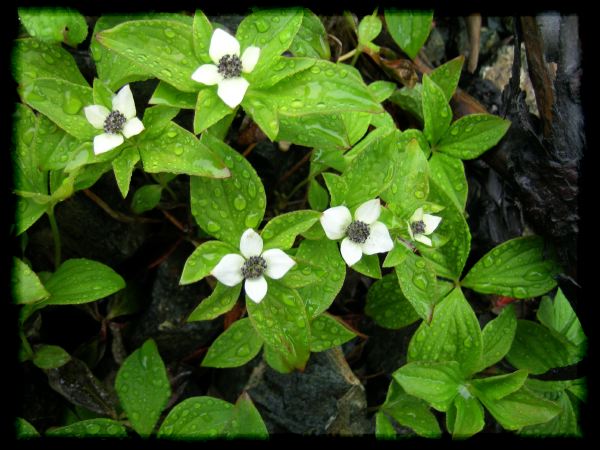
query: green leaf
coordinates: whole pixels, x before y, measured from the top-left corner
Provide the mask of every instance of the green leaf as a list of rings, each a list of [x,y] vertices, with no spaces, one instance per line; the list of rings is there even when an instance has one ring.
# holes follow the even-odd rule
[[[445,134],[452,120],[452,111],[449,105],[443,90],[427,75],[423,75],[422,101],[422,105],[424,124],[424,133],[431,145],[436,144]]]
[[[21,22],[31,36],[43,41],[54,42],[63,42],[70,46],[74,47],[84,41],[88,33],[88,28],[84,17],[75,10],[66,8],[18,8],[19,18]]]
[[[156,207],[160,201],[162,193],[162,186],[155,184],[148,184],[150,185],[145,185],[136,190],[131,201],[131,208],[134,213],[139,214],[152,209]]]
[[[268,431],[258,411],[254,405],[249,395],[244,391],[236,402],[232,411],[232,419],[226,431],[228,437],[248,439],[267,439],[269,436]]]
[[[342,321],[326,313],[325,313],[312,320],[311,325],[310,348],[311,352],[319,352],[327,350],[331,348],[339,346],[354,338],[356,334],[344,325]]]
[[[93,104],[93,97],[91,88],[63,80],[51,78],[38,78],[23,86],[22,85],[21,97],[24,102],[45,115],[68,133],[79,139],[90,140],[99,133],[86,119],[83,110],[85,106]]]
[[[382,29],[382,23],[380,19],[376,16],[371,15],[363,17],[358,26],[358,38],[359,44],[366,45],[369,43],[379,35]]]
[[[365,313],[376,321],[377,325],[390,329],[397,329],[405,327],[417,321],[419,317],[415,310],[402,292],[397,279],[393,274],[389,274],[372,284],[367,294]]]
[[[322,174],[322,175],[330,195],[331,201],[330,203],[331,207],[340,205],[344,202],[344,198],[347,187],[345,182],[342,176],[334,174],[335,173],[326,172]]]
[[[209,88],[201,88],[198,93],[195,109],[194,121],[193,125],[195,134],[199,134],[232,112],[233,110],[228,106],[219,98],[215,89]]]
[[[363,254],[360,260],[350,267],[355,271],[362,274],[372,278],[379,279],[382,277],[379,259],[378,254],[370,255]]]
[[[142,18],[144,16],[138,15],[102,15],[96,22],[93,33],[93,37],[90,43],[90,47],[99,78],[103,80],[112,91],[116,91],[126,84],[131,82],[145,80],[152,77],[152,73],[141,65],[121,55],[102,46],[96,38],[97,34],[129,20]]]
[[[442,220],[439,226],[432,235],[435,239],[436,234],[442,236],[453,237],[448,242],[441,246],[432,248],[420,243],[415,243],[424,258],[431,262],[438,275],[443,276],[458,281],[468,257],[470,250],[471,235],[469,227],[466,221],[462,210],[457,209],[450,197],[434,183],[430,183],[430,192],[428,197],[428,201],[444,207],[440,215]]]
[[[449,409],[446,416],[447,429],[452,433],[452,437],[462,439],[467,438],[481,431],[485,425],[484,416],[484,410],[481,404],[475,397],[471,396],[463,397],[463,395],[457,395],[452,405]]]
[[[388,187],[395,177],[394,163],[398,149],[397,145],[398,135],[397,131],[393,129],[379,128],[370,133],[371,138],[367,137],[363,142],[368,141],[364,146],[359,145],[354,147],[353,151],[360,146],[360,153],[356,154],[342,175],[342,179],[345,183],[347,188],[344,198],[347,205],[353,206],[376,197]]]
[[[129,190],[131,178],[135,166],[140,159],[139,151],[134,147],[127,146],[121,151],[119,155],[115,158],[111,162],[116,181],[123,198],[127,196]]]
[[[453,96],[459,81],[464,61],[464,55],[459,55],[459,56],[435,68],[429,75],[432,81],[434,81],[443,91],[448,102]]]
[[[235,322],[220,335],[210,346],[206,355],[202,362],[202,366],[207,367],[226,368],[237,367],[243,365],[251,360],[259,353],[263,343],[261,338],[254,329],[249,318],[243,318]]]
[[[40,435],[37,431],[33,425],[32,425],[26,420],[18,416],[15,420],[15,426],[16,436],[18,440],[40,437]]]
[[[429,160],[429,174],[431,182],[435,183],[448,197],[459,211],[465,211],[468,192],[468,186],[462,161],[458,159],[439,153],[434,153]]]
[[[405,391],[409,394],[427,401],[433,408],[439,411],[447,411],[455,397],[459,394],[459,387],[464,382],[459,362],[454,361],[435,362],[429,361],[421,361],[408,363],[393,373],[393,377],[402,387]]]
[[[216,155],[222,159],[230,170],[231,177],[224,179],[213,179],[192,177],[190,185],[191,209],[196,221],[204,231],[216,238],[232,244],[235,248],[239,247],[240,237],[247,228],[258,228],[264,215],[266,204],[266,194],[261,181],[251,164],[241,155],[229,146],[213,137],[209,133],[204,133],[200,142],[210,148]]]
[[[166,128],[170,125],[172,119],[176,117],[180,110],[176,107],[161,105],[146,108],[144,112],[143,122],[146,130],[140,137],[140,139],[147,140],[153,139],[163,133]]]
[[[309,318],[315,318],[328,309],[337,295],[340,291],[343,285],[346,273],[346,266],[341,256],[336,242],[325,238],[321,240],[305,240],[301,242],[296,255],[297,258],[312,262],[322,269],[323,276],[318,282],[298,289],[300,296],[304,300]]]
[[[504,135],[510,126],[509,121],[493,115],[487,114],[472,114],[463,117],[453,123],[441,137],[436,146],[435,150],[449,155],[456,158],[465,159],[473,159],[478,157],[483,153],[497,144]]]
[[[115,95],[108,85],[100,79],[95,78],[93,82],[93,98],[94,104],[98,105],[102,105],[110,110],[112,109],[112,99]]]
[[[499,400],[494,400],[489,398],[483,393],[478,393],[478,397],[492,415],[500,424],[504,428],[510,430],[517,430],[523,427],[547,422],[560,413],[560,407],[554,402],[545,399],[535,394],[524,386],[519,390]],[[514,413],[518,410],[518,414]]]
[[[194,310],[190,315],[187,320],[189,322],[205,320],[211,320],[231,310],[238,300],[242,285],[241,283],[232,287],[227,286],[217,282],[215,288],[209,297],[205,298]]]
[[[476,394],[482,393],[489,399],[494,400],[498,400],[505,397],[521,388],[524,384],[528,376],[528,372],[524,370],[518,370],[512,373],[484,378],[473,379],[471,383],[475,390]]]
[[[509,305],[504,308],[499,316],[486,324],[482,331],[483,345],[482,361],[479,369],[484,369],[493,365],[500,361],[506,355],[510,349],[516,332],[517,322],[513,305]]]
[[[430,321],[433,309],[436,303],[440,300],[437,285],[436,275],[430,264],[423,258],[418,256],[401,244],[397,244],[398,251],[403,254],[402,263],[396,265],[395,270],[399,286],[403,294],[413,309],[417,316],[428,322]]]
[[[185,129],[171,122],[156,139],[141,141],[138,146],[145,171],[152,173],[165,172],[179,174],[186,174],[198,177],[222,178],[229,176],[229,171],[213,147],[208,148],[205,142],[197,140],[195,136]]]
[[[470,288],[478,292],[489,294],[493,293],[514,298],[526,298],[538,296],[547,292],[556,286],[555,276],[560,268],[554,260],[545,258],[545,247],[543,239],[538,236],[527,236],[506,241],[489,252],[476,263],[461,282],[462,286]]]
[[[195,109],[198,95],[196,92],[183,92],[163,81],[160,81],[149,101],[150,104],[170,106],[185,109]]]
[[[524,427],[519,431],[519,435],[541,437],[560,437],[575,436],[580,437],[582,434],[579,425],[579,413],[580,405],[578,401],[567,393],[564,386],[557,385],[556,382],[550,382],[532,379],[527,381],[526,386],[547,400],[555,401],[561,407],[561,412],[551,420],[541,424]],[[563,382],[557,382],[562,384]]]
[[[193,44],[195,55],[198,61],[205,63],[214,64],[209,56],[209,46],[213,32],[213,28],[210,22],[203,12],[197,9],[194,14],[192,31],[193,39]]]
[[[314,178],[310,180],[308,191],[308,201],[311,208],[318,211],[323,211],[328,208],[329,202],[329,194]]]
[[[279,352],[272,347],[265,343],[263,346],[264,350],[263,353],[263,357],[266,363],[272,368],[276,371],[283,374],[291,373],[295,370],[294,367],[289,364],[284,355]]]
[[[396,381],[392,378],[385,402],[380,409],[392,417],[401,425],[410,428],[420,436],[433,438],[437,438],[441,436],[441,431],[437,419],[430,409],[428,404],[419,398],[407,394]]]
[[[300,370],[304,368],[310,354],[309,343],[310,343],[309,322],[303,301],[296,290],[285,287],[276,280],[268,279],[268,291],[263,300],[257,304],[250,300],[245,301],[250,320],[258,333],[264,341],[280,354],[289,366]]]
[[[128,437],[126,428],[118,421],[106,418],[95,418],[76,422],[66,426],[51,429],[46,432],[46,436],[69,438],[124,438]]]
[[[531,374],[542,374],[555,367],[564,367],[576,363],[581,359],[581,355],[573,344],[561,335],[553,330],[540,325],[538,323],[527,320],[518,320],[516,333],[510,350],[505,358],[515,367],[528,370]]]
[[[260,128],[271,141],[275,141],[279,131],[279,123],[277,111],[271,108],[268,104],[263,101],[264,95],[260,92],[253,92],[251,91],[243,98],[242,105],[245,111]]]
[[[384,13],[385,19],[389,33],[398,45],[411,59],[415,58],[419,51],[426,41],[429,35],[433,19],[433,11],[403,11],[392,9],[386,9]]]
[[[38,367],[42,369],[54,369],[62,366],[71,360],[71,356],[61,347],[53,345],[43,345],[36,349],[32,361]]]
[[[306,231],[319,220],[321,213],[309,210],[301,210],[282,214],[274,218],[267,223],[261,233],[264,243],[264,250],[275,248],[285,250],[292,247],[298,235]]]
[[[329,60],[331,56],[328,40],[327,33],[323,24],[317,15],[307,9],[304,9],[301,25],[290,46],[289,51],[296,56],[304,56]]]
[[[247,16],[242,20],[237,29],[236,36],[240,43],[242,53],[248,46],[256,46],[260,48],[260,56],[256,66],[252,72],[247,75],[250,84],[266,76],[274,60],[289,48],[302,22],[303,10],[299,8],[287,8],[285,9],[272,9],[258,10]]]
[[[418,83],[412,88],[405,86],[395,91],[390,97],[390,101],[398,105],[402,109],[413,115],[420,123],[424,123],[422,101],[422,84]]]
[[[152,432],[171,395],[171,389],[164,364],[161,358],[156,345],[152,339],[148,339],[141,347],[128,356],[118,371],[115,381],[115,388],[122,406],[134,430],[143,437],[149,436]]]
[[[238,253],[239,240],[235,247],[223,242],[214,240],[205,242],[197,247],[188,258],[184,266],[180,280],[180,285],[189,284],[200,280],[209,275],[212,270],[225,255],[231,253]]]
[[[377,412],[375,416],[375,435],[376,439],[396,439],[396,432],[391,422],[383,412]]]
[[[69,52],[64,49],[59,45],[45,42],[34,39],[16,39],[12,55],[12,72],[15,79],[19,84],[26,84],[38,78],[55,78],[62,79],[77,84],[88,86],[88,83],[82,75],[74,59]]]
[[[540,323],[564,336],[570,342],[581,349],[581,358],[583,358],[586,348],[586,343],[587,339],[584,333],[580,322],[574,310],[560,288],[559,287],[553,301],[548,297],[543,297],[536,315]]]
[[[431,323],[422,322],[410,341],[408,352],[408,361],[457,361],[460,365],[461,371],[466,376],[471,375],[480,365],[483,342],[478,320],[475,314],[459,288],[455,288],[449,295],[436,306]]]
[[[34,303],[40,300],[47,298],[50,294],[44,287],[40,280],[33,270],[23,261],[15,257],[13,260],[13,268],[11,278],[13,302],[17,304],[27,304]]]
[[[373,98],[361,78],[357,77],[350,66],[319,60],[310,69],[299,72],[269,88],[269,99],[271,107],[277,110],[281,120],[286,117],[296,119],[303,116],[314,114],[337,114],[351,112],[363,112],[375,114],[383,112],[381,105]]]
[[[122,23],[108,30],[102,31],[96,34],[96,38],[102,45],[142,67],[146,71],[157,78],[170,84],[179,90],[186,92],[196,92],[200,85],[191,79],[191,75],[200,65],[195,57],[193,45],[192,26],[180,22],[165,20],[136,20]]]
[[[261,77],[254,80],[249,87],[247,94],[244,98],[244,100],[252,98],[259,102],[264,98],[264,103],[268,104],[270,95],[268,88],[287,78],[297,73],[305,70],[314,65],[318,61],[313,58],[278,56],[273,59],[269,72],[270,73],[266,73]],[[242,101],[242,105],[246,108],[247,102]],[[263,107],[269,107],[265,105]]]
[[[192,440],[214,438],[220,437],[230,422],[233,410],[233,405],[220,399],[204,396],[206,397],[192,397],[184,400],[175,406],[169,413],[162,424],[157,434],[157,438],[162,439]]]
[[[104,298],[124,288],[125,284],[124,279],[109,267],[99,262],[86,259],[69,259],[60,265],[45,283],[45,287],[51,296],[39,304],[45,305],[81,304]]]
[[[389,98],[393,93],[396,88],[396,84],[388,81],[378,80],[368,85],[369,90],[373,96],[377,101],[382,102]]]
[[[429,167],[424,153],[416,139],[410,139],[407,144],[405,150],[397,155],[397,161],[393,180],[389,188],[381,195],[388,203],[388,208],[398,216],[408,219],[418,207],[422,205],[429,192]]]

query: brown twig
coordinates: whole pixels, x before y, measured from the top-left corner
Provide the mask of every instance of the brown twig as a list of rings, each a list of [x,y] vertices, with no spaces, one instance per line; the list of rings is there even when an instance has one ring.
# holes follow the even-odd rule
[[[189,231],[187,226],[183,225],[172,215],[167,211],[161,209],[161,211],[166,218],[183,233],[187,233]]]
[[[480,14],[473,14],[466,17],[467,29],[470,46],[470,51],[468,59],[467,69],[471,74],[474,73],[477,67],[480,48],[480,40],[482,19]]]
[[[256,146],[258,143],[259,142],[255,142],[251,144],[244,150],[243,155],[245,157],[247,157],[252,151]]]
[[[304,165],[309,160],[312,153],[312,151],[306,153],[303,158],[299,161],[290,169],[285,173],[284,173],[278,181],[278,184],[280,184],[287,180],[287,179]]]
[[[132,217],[120,212],[114,210],[105,202],[98,196],[88,189],[84,189],[83,193],[114,219],[120,222],[127,223],[133,223],[137,222],[148,223],[159,223],[159,220],[141,217]]]
[[[150,269],[157,266],[167,259],[175,250],[180,244],[183,240],[183,236],[180,236],[170,248],[162,255],[157,259],[150,264],[147,268]]]

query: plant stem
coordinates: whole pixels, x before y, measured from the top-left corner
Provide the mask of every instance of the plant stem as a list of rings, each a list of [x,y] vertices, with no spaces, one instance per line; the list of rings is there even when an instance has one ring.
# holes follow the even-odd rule
[[[60,234],[55,217],[54,212],[54,204],[47,211],[48,216],[51,228],[54,241],[54,265],[56,270],[60,266],[61,260],[61,243]]]

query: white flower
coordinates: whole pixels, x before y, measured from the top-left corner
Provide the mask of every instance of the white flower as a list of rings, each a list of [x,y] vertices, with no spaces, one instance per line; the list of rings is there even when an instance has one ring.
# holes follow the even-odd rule
[[[432,246],[432,240],[426,236],[434,232],[440,223],[442,218],[438,216],[423,213],[423,208],[421,207],[414,212],[409,221],[408,226],[408,231],[412,239],[422,243],[428,246]]]
[[[136,116],[136,109],[132,94],[129,85],[125,85],[112,99],[112,111],[101,105],[91,105],[84,108],[85,115],[88,121],[97,129],[103,129],[104,133],[97,135],[94,139],[94,153],[97,155],[116,148],[124,142],[124,138],[129,138],[140,133],[144,130],[144,125]]]
[[[348,208],[344,206],[338,206],[330,208],[323,212],[320,220],[327,237],[332,240],[344,238],[341,243],[340,250],[343,258],[350,267],[360,260],[363,254],[370,255],[390,251],[394,245],[387,228],[382,222],[377,221],[381,211],[380,200],[377,198],[366,202],[360,205],[355,212],[354,221]]]
[[[270,249],[263,252],[263,239],[254,230],[249,228],[242,235],[240,241],[240,248],[241,254],[226,254],[210,273],[220,282],[228,286],[235,286],[245,279],[244,288],[249,298],[256,303],[260,303],[267,292],[267,282],[263,274],[273,279],[280,279],[297,263],[280,249]]]
[[[254,69],[258,61],[260,53],[260,48],[253,46],[248,47],[240,57],[240,45],[236,38],[221,29],[216,29],[212,34],[209,50],[209,55],[214,64],[205,64],[196,69],[191,77],[195,81],[208,85],[218,84],[217,94],[229,107],[233,108],[240,104],[249,85],[248,81],[241,76],[241,72],[250,73]]]

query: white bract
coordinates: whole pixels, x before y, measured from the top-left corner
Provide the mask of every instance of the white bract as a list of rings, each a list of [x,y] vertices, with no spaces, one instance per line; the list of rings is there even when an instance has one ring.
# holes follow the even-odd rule
[[[378,221],[381,211],[380,199],[376,198],[360,205],[355,212],[353,221],[349,209],[343,205],[330,208],[323,212],[320,221],[328,238],[332,240],[342,239],[340,250],[343,258],[350,267],[361,259],[363,254],[370,255],[390,251],[394,245],[386,225]]]
[[[235,286],[245,279],[244,288],[249,298],[256,303],[260,303],[266,294],[268,287],[267,282],[263,274],[273,279],[281,279],[296,263],[293,259],[280,249],[270,249],[263,252],[263,239],[254,230],[249,228],[242,235],[240,241],[240,254],[226,254],[210,273],[219,281],[228,286]]]
[[[250,82],[241,76],[241,72],[250,73],[256,67],[260,54],[260,48],[253,46],[248,47],[240,57],[240,45],[236,38],[221,29],[216,29],[212,34],[209,50],[209,55],[214,64],[203,64],[195,70],[191,77],[195,81],[208,85],[218,85],[217,94],[229,107],[233,108],[239,105],[243,99]]]
[[[144,130],[144,125],[136,116],[136,109],[134,100],[129,85],[125,85],[112,99],[112,112],[102,105],[89,105],[84,108],[85,115],[88,121],[97,129],[103,129],[104,133],[95,136],[93,143],[94,151],[96,155],[104,153],[117,147],[123,143],[125,138],[129,138],[140,133]]]
[[[414,212],[409,221],[408,226],[408,231],[412,239],[422,243],[428,246],[432,246],[432,240],[426,236],[433,233],[440,223],[442,218],[438,216],[423,213],[423,208],[421,207]]]

